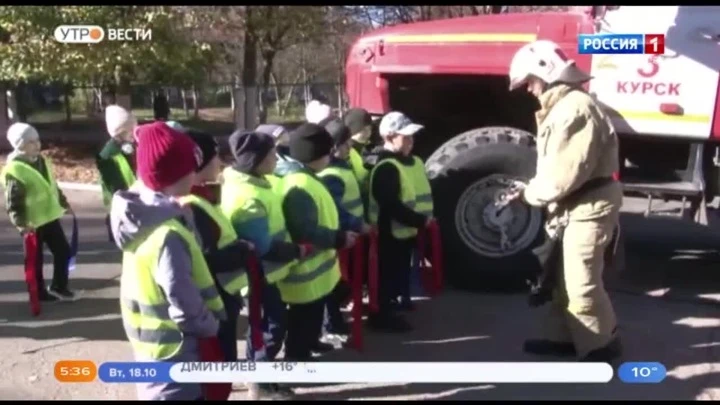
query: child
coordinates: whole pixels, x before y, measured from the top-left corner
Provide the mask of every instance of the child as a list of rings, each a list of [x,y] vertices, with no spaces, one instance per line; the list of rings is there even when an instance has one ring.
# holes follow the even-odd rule
[[[111,206],[111,223],[116,243],[124,252],[120,292],[123,323],[137,361],[165,362],[200,361],[203,341],[218,336],[218,320],[226,318],[224,305],[218,293],[196,237],[191,212],[180,205],[178,199],[190,193],[197,164],[194,143],[187,135],[174,131],[163,123],[157,122],[138,127],[137,171],[140,182],[129,190],[115,193]],[[204,400],[200,384],[190,383],[155,382],[137,384],[139,400]]]
[[[241,289],[249,284],[246,272],[246,264],[253,247],[252,243],[239,239],[230,222],[216,206],[220,203],[217,179],[220,173],[221,163],[218,154],[218,144],[211,135],[189,130],[188,134],[194,141],[201,157],[190,196],[184,197],[181,201],[191,207],[195,226],[200,237],[201,246],[209,268],[214,278],[227,313],[227,319],[220,321],[218,336],[226,361],[234,362],[238,360],[237,345],[237,323],[242,306]]]
[[[255,132],[269,135],[273,138],[276,152],[276,165],[273,173],[264,176],[271,184],[275,188],[279,187],[280,178],[295,168],[299,167],[300,163],[296,161],[289,156],[289,134],[283,126],[271,124],[264,124],[257,127]]]
[[[0,180],[6,191],[6,208],[11,222],[23,234],[35,232],[37,239],[37,252],[35,274],[40,302],[53,302],[59,300],[74,300],[76,295],[69,288],[69,274],[70,247],[60,221],[66,210],[71,210],[67,200],[55,181],[50,163],[40,154],[41,145],[38,133],[33,127],[25,123],[15,123],[8,129],[7,138],[14,151],[8,155],[7,162],[0,175]],[[47,245],[54,257],[54,269],[52,283],[46,291],[43,273],[43,244]]]
[[[377,162],[371,172],[370,179],[369,218],[371,223],[378,225],[379,288],[379,311],[370,318],[370,325],[380,330],[399,332],[411,330],[410,325],[402,318],[393,313],[392,300],[400,293],[406,298],[409,294],[411,256],[416,244],[417,230],[430,224],[431,218],[415,211],[415,190],[411,170],[415,161],[411,153],[413,145],[413,135],[423,127],[413,123],[403,114],[398,112],[391,112],[382,119],[379,130],[384,145],[377,155]],[[406,306],[410,306],[410,302],[401,302]]]
[[[339,214],[340,230],[349,231],[366,234],[370,231],[370,226],[366,223],[359,185],[348,160],[351,143],[350,132],[341,119],[332,118],[325,125],[325,129],[330,133],[334,142],[333,153],[328,167],[318,173],[334,200]],[[343,336],[349,334],[349,327],[342,317],[340,306],[348,290],[347,284],[341,282],[328,298],[325,313],[325,321],[324,326],[326,334]]]
[[[372,127],[372,119],[369,113],[365,110],[361,108],[354,108],[347,111],[343,119],[350,132],[352,147],[349,153],[349,158],[350,164],[363,192],[366,193],[369,179],[369,171],[365,168],[362,156],[367,153],[371,143]]]
[[[99,171],[103,195],[104,206],[109,210],[112,196],[115,192],[128,189],[136,180],[134,169],[134,155],[133,134],[137,123],[133,114],[120,106],[110,105],[105,108],[107,130],[110,136],[104,147],[96,156],[96,165]],[[110,232],[109,213],[107,219],[108,232]],[[109,235],[111,242],[113,235]]]
[[[313,350],[317,348],[318,338],[321,334],[326,297],[334,290],[340,279],[340,271],[336,249],[349,248],[354,244],[357,234],[353,232],[345,232],[340,229],[338,214],[334,201],[317,174],[327,167],[333,146],[333,141],[329,133],[323,128],[314,124],[303,124],[290,135],[290,153],[292,158],[302,163],[302,167],[284,177],[282,181],[283,209],[289,234],[295,243],[311,243],[317,250],[313,255],[301,260],[290,275],[278,284],[283,300],[289,304],[289,321],[286,345],[286,358],[296,361],[306,361],[311,359]]]
[[[224,170],[221,198],[221,209],[231,221],[239,237],[252,241],[258,256],[262,258],[262,264],[266,281],[261,292],[265,342],[265,353],[256,353],[251,345],[247,344],[247,359],[258,361],[273,361],[279,352],[285,339],[287,327],[287,310],[276,284],[288,275],[298,259],[307,254],[307,248],[292,243],[285,228],[285,221],[281,205],[281,200],[265,177],[274,171],[276,160],[274,141],[272,137],[264,133],[238,131],[231,136],[229,142],[236,163]],[[249,384],[250,399],[290,399],[294,396],[292,390],[277,384]],[[248,343],[250,340],[250,330],[248,330]]]

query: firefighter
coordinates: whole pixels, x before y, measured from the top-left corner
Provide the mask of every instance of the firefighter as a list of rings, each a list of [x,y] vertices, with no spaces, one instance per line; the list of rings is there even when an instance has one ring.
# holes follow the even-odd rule
[[[205,341],[216,338],[220,321],[226,317],[225,309],[195,234],[191,212],[180,205],[177,199],[190,193],[197,165],[194,142],[188,137],[159,122],[138,127],[137,168],[139,183],[127,191],[120,191],[113,196],[111,207],[111,223],[116,243],[123,251],[122,273],[120,290],[121,312],[126,335],[132,346],[136,361],[155,362],[201,361]],[[137,384],[139,400],[204,400],[201,385],[193,383],[153,382]]]
[[[333,198],[339,214],[340,229],[344,231],[350,231],[360,234],[368,234],[372,228],[365,221],[364,210],[359,185],[348,159],[351,144],[350,131],[341,119],[331,118],[325,125],[325,129],[331,134],[334,144],[333,155],[327,168],[321,171],[319,175]],[[326,306],[324,326],[325,332],[331,338],[336,336],[342,340],[349,334],[349,327],[342,317],[341,305],[349,293],[349,287],[346,282],[340,282],[328,299]]]
[[[353,171],[361,187],[361,191],[366,194],[369,178],[369,172],[364,165],[363,156],[368,152],[371,145],[372,127],[372,118],[368,112],[361,108],[353,108],[346,112],[343,119],[351,134],[351,141],[352,147],[349,152],[349,161]]]
[[[341,277],[336,249],[348,248],[354,245],[357,233],[340,230],[339,217],[333,198],[317,175],[328,166],[333,145],[333,141],[329,133],[319,125],[307,123],[300,126],[290,136],[290,153],[292,158],[302,163],[302,167],[286,175],[282,180],[283,212],[286,219],[287,229],[292,239],[297,242],[310,243],[317,250],[314,254],[301,260],[288,277],[278,283],[284,301],[289,304],[288,324],[288,334],[286,344],[286,358],[296,361],[310,361],[313,352],[318,351],[320,343],[318,339],[322,331],[324,309],[327,298],[336,287]]]
[[[409,289],[412,252],[416,245],[417,230],[430,224],[432,218],[416,211],[416,195],[413,178],[414,158],[412,154],[413,137],[423,126],[413,123],[401,112],[390,112],[381,119],[379,131],[384,143],[376,155],[369,155],[367,160],[376,162],[370,174],[370,190],[368,216],[370,223],[377,226],[379,241],[378,245],[379,271],[379,292],[378,297],[379,311],[370,318],[370,325],[380,330],[395,332],[409,331],[411,326],[394,312],[393,301],[399,291]],[[411,302],[400,302],[400,306],[411,307]]]
[[[134,171],[134,132],[137,122],[132,113],[118,105],[110,105],[105,108],[106,125],[110,138],[96,157],[96,165],[99,171],[104,203],[109,212],[106,221],[110,240],[113,240],[110,230],[109,211],[112,196],[116,191],[126,190],[135,183],[136,179]]]
[[[273,361],[281,349],[287,333],[287,309],[277,285],[279,281],[287,277],[297,260],[307,255],[310,250],[306,245],[293,244],[286,229],[280,197],[264,177],[273,173],[276,162],[274,139],[269,135],[257,132],[246,132],[238,131],[229,138],[230,147],[235,160],[234,164],[223,172],[223,182],[221,196],[221,209],[230,220],[239,236],[253,242],[258,256],[262,259],[265,281],[261,292],[265,346],[264,352],[256,352],[251,344],[247,344],[247,358],[256,361]],[[294,393],[286,387],[276,384],[249,384],[251,399],[291,399]],[[249,327],[246,341],[250,341]]]
[[[245,271],[248,258],[254,249],[252,243],[238,238],[230,222],[218,207],[219,202],[219,192],[217,180],[220,173],[221,163],[218,153],[218,144],[211,135],[190,130],[188,134],[193,140],[197,147],[196,151],[199,163],[190,195],[183,197],[180,201],[191,208],[194,222],[208,266],[214,278],[227,313],[227,318],[220,321],[218,336],[226,362],[238,361],[237,344],[237,323],[242,305],[241,290],[248,285],[248,276]]]
[[[35,276],[40,302],[54,302],[60,300],[73,300],[77,297],[69,288],[69,264],[71,250],[60,221],[65,212],[71,209],[66,198],[56,183],[50,162],[41,155],[41,146],[39,136],[35,128],[25,123],[15,123],[7,130],[7,139],[14,150],[8,156],[7,161],[0,175],[0,181],[5,189],[6,207],[11,223],[23,234],[35,232],[37,239],[37,250]],[[43,245],[47,245],[53,255],[53,277],[51,285],[46,290],[43,274]]]
[[[554,42],[543,40],[524,45],[515,55],[510,68],[511,89],[524,88],[539,100],[541,108],[536,114],[538,129],[537,149],[538,153],[536,176],[510,198],[521,198],[530,205],[547,209],[550,223],[563,228],[562,249],[562,276],[552,301],[543,339],[525,341],[524,350],[533,354],[574,355],[585,361],[609,361],[621,355],[616,319],[612,304],[603,284],[604,252],[610,241],[617,223],[622,202],[622,187],[612,176],[619,170],[618,141],[609,119],[598,104],[582,87],[592,78],[576,66]]]

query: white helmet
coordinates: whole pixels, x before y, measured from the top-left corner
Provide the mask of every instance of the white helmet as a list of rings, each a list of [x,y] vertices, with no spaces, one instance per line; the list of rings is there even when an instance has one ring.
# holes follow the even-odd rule
[[[510,90],[517,89],[525,83],[532,74],[549,85],[556,82],[577,83],[583,83],[593,78],[577,67],[574,60],[568,59],[563,50],[554,42],[547,40],[540,40],[526,44],[520,48],[514,56],[510,65]]]

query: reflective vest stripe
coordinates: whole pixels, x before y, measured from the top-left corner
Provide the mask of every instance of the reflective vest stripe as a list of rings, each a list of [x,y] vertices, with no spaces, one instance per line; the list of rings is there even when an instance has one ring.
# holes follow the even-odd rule
[[[169,311],[170,306],[167,302],[158,304],[143,304],[136,300],[124,297],[121,297],[122,304],[126,307],[131,311],[136,313],[140,313],[160,319],[165,320],[170,320]]]
[[[331,255],[333,256],[328,257],[315,269],[309,272],[301,274],[291,274],[282,282],[295,284],[308,282],[313,280],[326,273],[332,270],[338,258],[336,254]],[[315,255],[312,255],[311,258]]]
[[[180,345],[183,341],[182,333],[176,330],[168,329],[149,329],[137,327],[134,327],[124,322],[124,327],[128,338],[137,342],[150,345],[154,345],[158,344],[163,345]]]
[[[360,198],[352,200],[343,202],[344,208],[351,212],[352,212],[358,209],[362,209],[364,207]]]
[[[404,205],[413,210],[416,210],[416,196],[412,173],[410,169],[394,159],[389,158],[381,161],[372,169],[370,176],[370,182],[372,185],[377,168],[385,164],[391,164],[395,166],[398,172],[400,180],[400,198]],[[393,236],[398,239],[407,239],[417,236],[417,229],[403,224],[391,219],[391,228]],[[379,213],[379,207],[374,197],[371,192],[369,202],[368,216],[371,224],[377,224]]]
[[[182,204],[193,204],[201,209],[213,220],[220,230],[220,234],[217,245],[217,249],[222,249],[238,239],[237,235],[230,222],[219,209],[203,198],[193,195],[188,195],[179,199]],[[230,295],[239,295],[244,287],[248,285],[248,278],[245,271],[239,269],[234,271],[220,273],[216,274],[216,278],[223,289]]]
[[[356,178],[361,189],[366,189],[369,176],[369,172],[364,166],[362,157],[358,151],[351,147],[349,157],[349,161],[353,172]]]
[[[341,205],[349,214],[358,219],[362,220],[364,216],[364,209],[361,197],[360,188],[354,174],[351,169],[335,166],[331,166],[319,173],[319,177],[324,178],[330,176],[334,176],[342,182],[343,186],[343,194],[341,198]]]
[[[178,326],[169,316],[170,304],[152,276],[163,243],[168,234],[172,232],[180,237],[186,242],[192,263],[191,276],[201,295],[207,308],[220,320],[226,319],[224,304],[217,291],[201,250],[193,233],[174,218],[161,224],[142,239],[138,240],[133,249],[128,249],[124,251],[120,296],[121,310],[125,332],[135,352],[147,357],[160,360],[172,357],[180,350],[183,342],[183,335]]]
[[[187,195],[180,198],[180,201],[182,205],[192,204],[203,210],[215,223],[218,227],[220,231],[217,247],[221,249],[225,247],[236,240],[237,240],[237,235],[230,222],[218,208],[206,200],[195,195]]]
[[[322,298],[330,294],[340,280],[340,272],[336,249],[322,249],[309,256],[298,261],[287,277],[278,283],[278,288],[284,302],[291,304],[300,304],[312,302]],[[303,171],[299,171],[283,177],[282,188],[282,194],[287,195],[292,189],[300,189],[306,192],[312,199],[316,207],[318,218],[318,226],[335,231],[339,231],[339,218],[335,202],[323,183],[317,177]]]
[[[431,187],[426,173],[424,163],[419,157],[415,156],[412,168],[409,169],[416,195],[416,210],[423,215],[432,216],[434,208],[433,204]]]
[[[228,168],[223,171],[222,197],[220,207],[225,216],[234,220],[248,221],[266,216],[270,235],[273,241],[291,242],[290,236],[285,227],[285,221],[279,196],[268,180],[269,176],[264,179],[257,178],[240,172],[232,168]],[[296,261],[284,263],[271,262],[264,260],[261,263],[267,282],[273,284],[287,276]],[[244,208],[253,199],[263,206],[264,210],[252,211]]]
[[[128,162],[126,157],[122,153],[118,153],[111,157],[111,159],[115,164],[125,184],[125,188],[129,188],[136,181],[136,177],[131,167]],[[112,193],[108,190],[106,185],[103,183],[101,178],[101,183],[103,195],[103,201],[106,207],[110,205],[112,198]]]

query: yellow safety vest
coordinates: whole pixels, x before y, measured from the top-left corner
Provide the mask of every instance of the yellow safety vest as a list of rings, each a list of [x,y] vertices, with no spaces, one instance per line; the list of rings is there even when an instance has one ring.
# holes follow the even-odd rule
[[[132,246],[124,250],[120,293],[121,311],[125,332],[135,352],[151,359],[162,360],[170,358],[177,354],[183,343],[184,336],[177,324],[170,318],[169,311],[170,305],[166,299],[165,294],[155,281],[153,274],[157,265],[163,244],[169,234],[173,233],[181,237],[187,243],[192,263],[191,276],[207,307],[219,320],[224,320],[226,315],[224,306],[194,234],[177,220],[171,219],[161,224],[145,237],[136,241]]]
[[[361,189],[362,190],[366,190],[369,177],[369,172],[364,166],[362,157],[358,151],[351,147],[349,155],[349,162],[353,172]]]
[[[265,178],[270,184],[272,188],[275,192],[279,192],[280,191],[280,187],[281,177],[278,176],[273,174],[270,174],[265,176]]]
[[[426,173],[424,164],[421,158],[414,156],[414,162],[410,172],[416,196],[416,205],[415,210],[420,213],[427,216],[433,216],[433,203],[432,192],[429,180]]]
[[[412,181],[412,175],[410,169],[394,159],[384,159],[377,164],[372,170],[370,176],[370,184],[372,184],[377,168],[386,164],[391,164],[396,167],[400,178],[400,199],[410,209],[415,210],[416,204],[416,195],[414,185]],[[407,239],[417,236],[417,229],[413,227],[407,226],[392,219],[391,226],[393,236],[398,239]],[[370,193],[368,218],[371,224],[376,225],[378,220],[379,212],[379,207],[372,193]]]
[[[48,174],[48,180],[42,174],[42,173],[27,163],[16,159],[8,161],[0,174],[0,178],[3,188],[6,188],[7,176],[9,174],[23,184],[25,191],[25,212],[27,225],[31,227],[36,228],[58,219],[64,215],[65,210],[60,203],[59,190],[57,184],[54,179],[52,168],[50,162],[43,157],[38,158],[43,160]]]
[[[126,188],[130,188],[136,181],[136,177],[131,167],[128,162],[126,157],[122,153],[118,153],[111,157],[111,160],[116,164],[118,169],[125,184]],[[112,194],[105,184],[101,179],[101,184],[103,196],[103,202],[105,207],[109,207],[111,203],[112,199]]]
[[[344,186],[344,193],[341,200],[341,203],[344,209],[349,212],[352,216],[362,220],[364,217],[364,209],[358,182],[352,170],[347,168],[331,166],[319,173],[319,177],[324,178],[330,176],[338,177],[342,182]]]
[[[272,240],[282,241],[290,243],[291,240],[286,228],[280,199],[267,181],[240,172],[231,168],[226,168],[223,174],[223,179],[220,208],[227,218],[232,218],[239,213],[242,219],[247,221],[257,218],[258,213],[249,211],[245,207],[252,201],[257,201],[264,207],[267,218],[270,235]],[[268,283],[273,284],[288,276],[295,261],[283,263],[263,261],[263,270]]]
[[[315,301],[326,296],[335,288],[341,277],[338,258],[336,249],[318,249],[313,254],[300,260],[287,277],[277,284],[279,288],[283,301],[292,304],[302,304]],[[318,216],[318,226],[337,231],[339,227],[338,213],[333,199],[323,184],[316,178],[304,172],[295,172],[283,177],[283,196],[287,195],[292,189],[297,188],[301,189],[310,195],[316,205]]]
[[[220,234],[217,245],[218,250],[224,248],[233,242],[238,239],[237,235],[230,222],[218,208],[206,200],[195,195],[188,195],[180,198],[181,204],[185,205],[192,204],[203,210],[217,225],[220,231]],[[248,277],[246,272],[237,270],[236,271],[217,273],[216,277],[222,288],[230,295],[241,295],[242,289],[248,285]]]

